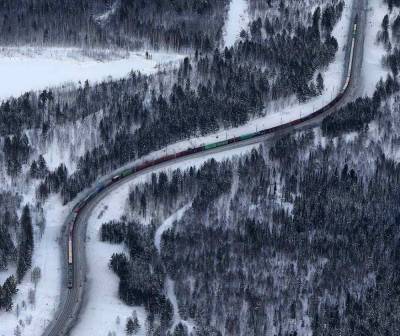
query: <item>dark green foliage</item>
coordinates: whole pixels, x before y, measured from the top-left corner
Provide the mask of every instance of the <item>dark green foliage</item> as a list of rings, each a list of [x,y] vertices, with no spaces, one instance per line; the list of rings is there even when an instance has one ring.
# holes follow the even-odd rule
[[[126,326],[126,334],[128,335],[132,335],[136,334],[140,327],[137,317],[133,318],[135,319],[129,318],[128,318]]]
[[[164,48],[179,49],[192,47],[203,50],[209,50],[221,36],[225,9],[228,4],[228,0],[209,1],[209,0],[139,1],[121,0],[110,6],[110,2],[91,0],[57,0],[49,2],[44,0],[28,0],[21,2],[17,2],[10,0],[5,0],[0,3],[0,40],[3,45],[19,43],[25,45],[67,45],[92,47],[96,46],[139,47],[149,44],[154,48]],[[105,12],[111,12],[107,19],[100,18]]]
[[[354,102],[352,102],[324,119],[322,124],[322,128],[324,135],[335,136],[353,131],[359,131],[366,127],[374,119],[378,112],[378,106],[374,105],[371,98],[359,98]]]
[[[121,243],[124,241],[126,233],[126,227],[125,223],[122,223],[112,221],[108,223],[104,223],[101,228],[101,230],[100,237],[101,241],[107,241],[113,243]]]
[[[12,234],[17,226],[18,220],[16,211],[20,204],[21,199],[18,195],[14,195],[10,193],[0,193],[0,271],[6,269],[10,261],[15,263],[16,259],[17,251],[12,238]]]
[[[6,162],[7,173],[11,176],[16,176],[20,173],[22,168],[22,164],[27,163],[31,149],[29,144],[29,140],[25,134],[22,135],[18,133],[16,135],[11,137],[7,136],[4,141],[3,149]]]
[[[17,293],[17,284],[15,279],[14,276],[11,276],[6,279],[2,287],[0,284],[0,310],[5,309],[3,310],[9,311],[11,310],[13,305],[12,301],[12,297]]]
[[[212,159],[203,165],[201,169],[198,173],[196,177],[199,189],[197,196],[193,199],[193,209],[200,212],[205,210],[208,206],[212,202],[224,193],[230,190],[232,181],[232,169],[230,165],[226,163],[222,165],[218,163],[213,159]]]
[[[22,212],[21,221],[21,231],[19,239],[18,257],[17,266],[17,279],[20,283],[28,269],[30,269],[34,245],[32,223],[29,206],[25,205]]]
[[[183,323],[178,323],[175,327],[175,328],[172,335],[170,336],[189,336],[188,332],[187,327],[182,324]]]

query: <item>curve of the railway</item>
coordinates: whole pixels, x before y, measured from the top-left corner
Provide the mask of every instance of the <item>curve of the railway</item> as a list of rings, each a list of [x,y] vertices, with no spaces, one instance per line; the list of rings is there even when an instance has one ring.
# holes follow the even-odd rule
[[[359,94],[362,75],[361,71],[362,65],[365,34],[367,19],[368,0],[356,0],[353,4],[352,17],[349,36],[344,76],[342,82],[342,89],[336,98],[320,110],[306,116],[278,126],[207,145],[189,149],[185,151],[159,158],[152,161],[146,161],[115,172],[111,175],[104,179],[88,192],[75,206],[66,220],[62,234],[63,267],[62,286],[62,291],[60,295],[60,305],[53,319],[44,332],[43,336],[67,336],[78,320],[80,311],[85,298],[86,280],[86,262],[85,239],[88,220],[97,204],[104,198],[122,185],[142,175],[150,173],[161,168],[165,168],[176,163],[233,149],[243,147],[281,136],[294,130],[306,129],[319,124],[322,119],[356,98]]]

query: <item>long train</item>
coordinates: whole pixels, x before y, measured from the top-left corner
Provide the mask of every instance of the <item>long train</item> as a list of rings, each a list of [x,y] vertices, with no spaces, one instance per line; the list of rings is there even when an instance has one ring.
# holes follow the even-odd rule
[[[322,114],[331,108],[339,101],[340,101],[348,89],[351,81],[351,75],[354,62],[354,54],[357,31],[357,16],[353,25],[352,39],[348,69],[345,82],[340,92],[329,104],[314,112],[308,115],[284,124],[279,125],[271,128],[261,130],[257,132],[246,134],[240,136],[198,147],[185,150],[174,154],[168,155],[149,161],[143,163],[123,171],[118,175],[114,176],[108,180],[98,184],[93,192],[88,195],[73,208],[73,215],[69,225],[68,240],[68,272],[67,287],[71,289],[74,281],[73,254],[73,234],[77,218],[81,210],[98,194],[111,185],[129,176],[146,169],[177,158],[188,156],[197,153],[206,151],[231,144],[262,136],[286,129],[312,119]]]

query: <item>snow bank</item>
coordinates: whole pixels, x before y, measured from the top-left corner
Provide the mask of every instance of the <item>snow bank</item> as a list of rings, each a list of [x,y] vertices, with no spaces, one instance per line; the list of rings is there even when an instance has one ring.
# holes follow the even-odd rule
[[[135,53],[131,52],[122,57],[122,55],[115,55],[111,53],[112,57],[106,57],[106,61],[101,61],[88,55],[78,49],[70,48],[56,48],[34,49],[24,48],[20,49],[12,48],[2,48],[0,51],[0,72],[1,76],[0,89],[0,99],[5,99],[11,96],[18,96],[30,90],[40,90],[50,87],[59,86],[65,83],[72,82],[76,83],[85,81],[96,82],[110,78],[120,78],[126,76],[131,70],[136,71],[140,71],[147,74],[155,73],[160,64],[165,64],[182,59],[182,55],[163,53],[152,53],[152,59],[146,59],[144,53]]]

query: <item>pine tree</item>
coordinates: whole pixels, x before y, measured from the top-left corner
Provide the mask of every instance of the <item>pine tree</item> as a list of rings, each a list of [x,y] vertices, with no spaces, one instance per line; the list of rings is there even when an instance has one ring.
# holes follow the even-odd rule
[[[321,94],[324,90],[324,81],[321,73],[318,73],[317,80],[316,78],[317,84],[317,89],[319,94]]]
[[[17,277],[19,282],[21,281],[26,272],[31,266],[31,262],[34,245],[32,223],[29,206],[25,205],[22,212],[21,221],[21,230],[19,248],[18,254],[17,271]]]
[[[126,326],[126,334],[129,335],[133,335],[134,333],[135,326],[134,324],[134,320],[133,322],[132,318],[128,318]]]

